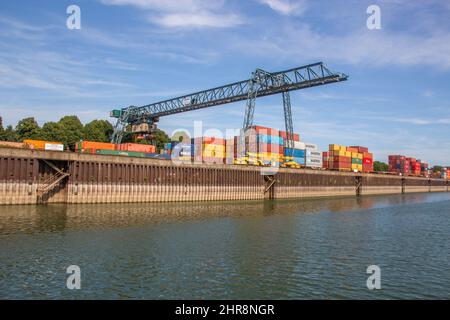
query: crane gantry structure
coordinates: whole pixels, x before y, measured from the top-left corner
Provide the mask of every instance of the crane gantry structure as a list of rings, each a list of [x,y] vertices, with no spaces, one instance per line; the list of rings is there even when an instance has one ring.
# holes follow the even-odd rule
[[[279,72],[269,72],[259,69],[252,73],[252,77],[249,79],[210,89],[142,106],[132,106],[112,111],[111,116],[116,117],[117,121],[112,138],[112,143],[120,143],[127,125],[147,124],[150,132],[154,128],[160,117],[220,105],[247,100],[243,126],[244,131],[253,125],[255,102],[256,98],[281,93],[283,100],[285,127],[288,137],[293,137],[293,128],[290,98],[290,91],[313,87],[348,80],[347,75],[330,71],[322,62],[319,62]],[[286,138],[285,147],[292,148],[293,141]]]

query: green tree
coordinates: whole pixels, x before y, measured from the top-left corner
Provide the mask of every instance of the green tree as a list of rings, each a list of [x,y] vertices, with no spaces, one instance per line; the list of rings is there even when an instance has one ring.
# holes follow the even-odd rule
[[[164,144],[170,142],[170,139],[168,135],[162,130],[157,128],[154,134],[155,136],[156,147],[158,151],[164,148]]]
[[[374,171],[379,172],[387,172],[389,167],[388,168],[388,164],[384,163],[385,162],[374,161]]]
[[[61,135],[58,141],[61,141],[65,146],[65,147],[71,149],[69,150],[74,150],[76,142],[80,141],[83,137],[83,126],[77,116],[65,116],[59,120],[58,124],[61,130]]]
[[[433,172],[434,173],[443,172],[443,167],[438,165],[434,166],[432,170]]]
[[[60,142],[62,137],[63,131],[60,124],[56,122],[48,122],[43,125],[43,126],[41,130],[41,136],[43,140],[51,141]]]
[[[113,132],[113,126],[109,121],[105,120],[94,120],[84,126],[83,133],[83,139],[92,141],[101,142],[109,142],[111,136]]]
[[[17,135],[17,138],[21,141],[25,139],[40,139],[41,137],[41,129],[38,124],[33,117],[29,117],[19,121],[17,125],[15,130]]]
[[[5,129],[4,131],[2,120],[3,122],[1,115],[0,117],[0,141],[3,140],[4,140],[4,133]]]
[[[15,131],[12,125],[8,125],[4,130],[2,134],[2,137],[0,137],[0,140],[15,142],[18,142],[19,140]]]

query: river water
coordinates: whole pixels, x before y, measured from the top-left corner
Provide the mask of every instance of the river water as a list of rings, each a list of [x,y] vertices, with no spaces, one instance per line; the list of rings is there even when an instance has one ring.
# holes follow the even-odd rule
[[[116,299],[140,298],[153,299],[345,299],[411,299],[450,299],[450,193],[423,194],[316,199],[308,200],[149,204],[0,206],[0,298],[51,299]],[[77,264],[81,271],[81,290],[66,289],[66,267]],[[365,282],[369,276],[365,271],[369,265],[378,265],[381,271],[381,290],[369,290]]]

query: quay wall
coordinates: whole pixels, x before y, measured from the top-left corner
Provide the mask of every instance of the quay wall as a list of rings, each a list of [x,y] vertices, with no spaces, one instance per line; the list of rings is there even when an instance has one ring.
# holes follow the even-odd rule
[[[273,172],[262,172],[260,167],[227,165],[184,164],[178,165],[166,160],[83,154],[47,151],[0,148],[0,205],[13,204],[58,203],[114,203],[215,201],[301,198],[320,197],[411,193],[416,192],[449,192],[448,180],[373,174],[367,174],[305,169],[289,169],[281,168]],[[56,173],[55,168],[68,175],[46,191],[46,185],[50,184]]]

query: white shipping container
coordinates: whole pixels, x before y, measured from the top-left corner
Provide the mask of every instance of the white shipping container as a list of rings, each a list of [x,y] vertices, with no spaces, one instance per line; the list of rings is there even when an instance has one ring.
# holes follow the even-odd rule
[[[309,143],[305,143],[305,148],[311,150],[317,150],[318,148],[316,144]]]
[[[306,147],[304,142],[296,141],[294,141],[294,149],[297,149],[304,150]]]
[[[321,167],[323,166],[323,162],[322,159],[308,158],[306,158],[306,162],[305,163],[307,167]]]
[[[322,153],[319,151],[315,151],[310,149],[306,149],[306,157],[310,156],[311,157],[322,158]]]
[[[64,145],[62,144],[57,144],[45,143],[45,150],[56,151],[64,151]]]

